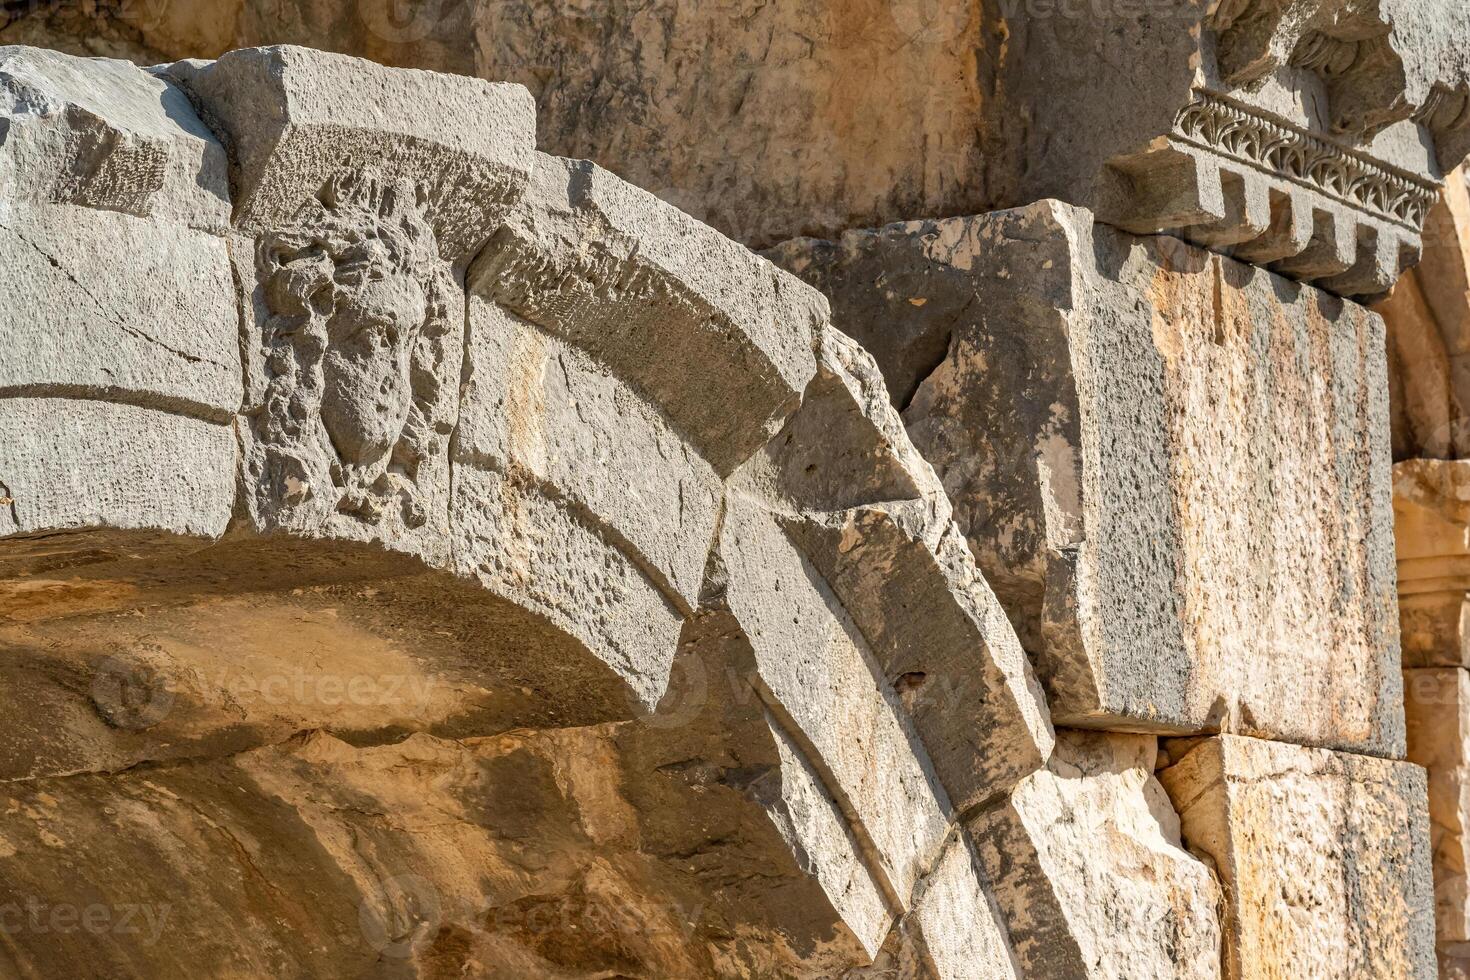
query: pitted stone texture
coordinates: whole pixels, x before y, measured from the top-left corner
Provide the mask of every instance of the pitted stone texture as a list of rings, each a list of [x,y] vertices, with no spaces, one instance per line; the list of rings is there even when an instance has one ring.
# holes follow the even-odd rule
[[[233,50],[213,62],[182,61],[165,69],[186,88],[231,150],[235,225],[251,235],[296,224],[300,211],[345,169],[369,165],[385,183],[409,180],[429,216],[441,255],[451,261],[471,256],[519,196],[530,173],[535,135],[535,108],[527,92],[520,86],[407,69],[389,69],[358,58],[293,46]]]
[[[864,333],[948,337],[948,356],[920,385],[904,413],[910,437],[937,469],[974,554],[1033,656],[1059,725],[1181,733],[1229,730],[1389,755],[1403,751],[1389,509],[1387,419],[1381,321],[1363,308],[1168,239],[1133,237],[1093,223],[1088,212],[1046,202],[1010,212],[896,226],[864,239],[849,279],[826,270],[837,325],[853,320]],[[907,288],[891,298],[867,274],[877,253]]]
[[[869,354],[830,327],[821,333],[817,375],[789,426],[739,474],[738,483],[773,499],[783,530],[797,543],[862,634],[887,684],[898,693],[956,809],[964,810],[991,799],[1043,764],[1052,749],[1051,725],[1044,699],[1004,612],[979,573],[952,518],[949,503],[931,468],[912,448]]]
[[[0,322],[9,350],[0,367],[0,396],[49,395],[114,401],[226,423],[239,411],[242,395],[238,317],[225,239],[177,224],[88,207],[16,203],[0,212],[0,261],[6,270],[7,292]]]
[[[822,890],[823,903],[805,906],[795,922],[819,915],[826,904],[842,924],[825,957],[841,957],[849,934],[862,952],[844,971],[823,974],[811,960],[811,976],[981,978],[1017,977],[1009,942],[969,846],[949,820],[943,793],[926,774],[923,748],[909,732],[892,691],[871,670],[861,636],[770,515],[751,500],[732,499],[700,613],[685,632],[670,694],[648,722],[652,736],[641,736],[672,794],[685,784],[708,794],[717,786],[744,787]],[[732,841],[725,825],[738,812],[725,807],[677,834],[682,854],[694,850],[689,834],[719,839],[696,849],[703,873],[715,878],[728,861],[749,877],[749,844]],[[669,800],[660,823],[681,826],[681,805]],[[773,893],[772,910],[785,909],[786,900]]]
[[[1220,977],[1219,887],[1208,868],[1181,847],[1178,817],[1153,773],[1157,744],[1152,736],[1059,731],[1056,751],[1046,768],[1024,779],[1001,805],[979,812],[968,824],[1026,977],[1127,979]]]
[[[1450,174],[1425,224],[1423,253],[1419,261],[1374,308],[1384,317],[1389,340],[1389,370],[1394,459],[1420,457],[1441,459],[1470,457],[1470,421],[1465,413],[1470,406],[1470,173],[1463,167]]]
[[[591,354],[662,409],[718,472],[726,475],[765,443],[795,406],[813,372],[812,336],[828,315],[821,295],[695,220],[593,165],[539,155],[526,197],[469,272],[469,289]]]
[[[479,583],[484,589],[531,610],[578,639],[628,686],[628,711],[635,713],[652,710],[665,690],[682,620],[680,612],[626,551],[608,542],[594,521],[579,520],[556,492],[512,475],[462,465],[456,475],[452,508],[451,554],[452,570]],[[546,669],[575,678],[587,665],[544,663]]]
[[[586,352],[475,295],[470,296],[469,373],[454,451],[455,465],[494,470],[543,489],[570,515],[578,515],[615,541],[671,601],[686,613],[694,607],[718,516],[723,482],[656,405]]]
[[[0,47],[0,114],[6,118],[0,129],[0,193],[6,200],[77,205],[221,232],[228,226],[230,203],[225,150],[196,115],[185,94],[166,80],[123,61],[78,58],[38,48]]]
[[[1398,560],[1399,607],[1404,664],[1409,667],[1470,666],[1470,531],[1470,461],[1423,459],[1398,462],[1393,468],[1395,536]]]
[[[910,444],[869,355],[829,326],[818,335],[815,374],[786,426],[731,479],[706,599],[726,610],[746,663],[744,674],[793,750],[818,774],[852,843],[807,821],[799,846],[840,870],[850,846],[884,899],[887,915],[878,922],[839,875],[826,888],[869,954],[878,954],[873,971],[919,969],[944,977],[1009,975],[1009,946],[986,901],[987,885],[973,867],[967,844],[956,843],[955,811],[1001,795],[1050,755],[1053,737],[1046,710],[1017,640],[962,544],[937,479]],[[950,915],[973,918],[973,924],[953,933],[943,924]]]
[[[1430,831],[1435,891],[1436,942],[1441,956],[1455,957],[1470,941],[1470,888],[1467,884],[1467,869],[1470,865],[1470,834],[1466,825],[1470,818],[1470,673],[1460,667],[1406,669],[1405,673],[1405,706],[1408,736],[1408,760],[1427,769]]]
[[[99,531],[144,539],[174,535],[204,543],[224,533],[233,506],[236,447],[232,429],[178,415],[102,401],[55,398],[0,397],[0,484],[0,539],[18,538],[0,544],[0,557],[26,552],[28,535]],[[65,538],[51,543],[64,546]]]
[[[985,980],[1017,980],[1026,975],[1019,966],[1002,918],[991,895],[991,886],[976,857],[972,843],[963,831],[956,832],[922,885],[906,925],[912,928],[935,975],[942,978]]]
[[[1412,764],[1226,735],[1188,743],[1166,743],[1174,763],[1158,775],[1179,813],[1184,841],[1191,850],[1211,860],[1225,892],[1225,977],[1235,980],[1270,977],[1373,978],[1383,977],[1434,978],[1433,892],[1423,770]]]
[[[743,3],[731,11],[692,11],[669,0],[633,10],[447,0],[399,12],[386,0],[348,4],[282,0],[218,0],[181,9],[99,11],[88,22],[75,12],[40,8],[7,27],[8,34],[66,46],[126,44],[151,61],[151,49],[214,56],[232,46],[273,42],[323,44],[380,61],[523,82],[538,97],[545,148],[558,154],[596,159],[739,239],[760,246],[799,233],[830,235],[851,227],[923,215],[969,213],[1059,196],[1083,206],[1112,205],[1118,220],[1178,227],[1201,242],[1226,249],[1246,242],[1262,263],[1285,259],[1297,274],[1334,278],[1346,289],[1388,286],[1417,230],[1400,212],[1400,192],[1455,165],[1470,143],[1464,10],[1423,1],[1283,0],[1174,7],[969,7],[963,4],[814,4],[788,9]],[[1208,101],[1227,107],[1201,127],[1183,124]]]
[[[948,834],[950,804],[896,695],[884,679],[864,638],[820,577],[782,531],[774,516],[755,503],[733,498],[729,501],[719,544],[720,555],[728,575],[728,603],[754,651],[757,687],[773,712],[828,776],[831,791],[873,853],[876,875],[885,891],[901,909]]]
[[[125,62],[81,59],[33,48],[0,47],[0,255],[7,281],[0,326],[8,350],[0,369],[0,411],[8,435],[0,449],[0,496],[7,500],[0,521],[0,559],[9,571],[171,546],[198,547],[223,532],[234,504],[235,437],[228,425],[241,403],[238,326],[225,241],[229,209],[225,153],[175,86]],[[76,531],[44,543],[19,538]]]

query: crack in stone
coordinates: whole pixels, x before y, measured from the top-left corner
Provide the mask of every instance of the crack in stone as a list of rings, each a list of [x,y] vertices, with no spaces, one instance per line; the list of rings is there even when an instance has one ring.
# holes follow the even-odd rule
[[[53,255],[19,230],[11,226],[0,224],[0,230],[9,231],[44,258],[92,301],[96,308],[114,324],[127,333],[156,346],[189,363],[205,363],[229,370],[229,366],[209,358],[196,355],[175,348],[142,330],[126,322],[110,309],[83,283]]]
[[[11,518],[14,523],[17,530],[19,529],[21,524],[18,514],[17,502],[8,484],[0,480],[0,506],[4,506],[8,507]]]

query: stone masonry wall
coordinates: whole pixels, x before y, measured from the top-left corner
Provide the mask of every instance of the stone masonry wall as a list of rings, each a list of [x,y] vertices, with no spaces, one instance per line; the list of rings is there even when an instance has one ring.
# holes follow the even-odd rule
[[[1463,157],[1470,148],[1470,21],[1423,0],[1188,3],[615,4],[36,0],[1,14],[0,65],[0,633],[0,974],[22,976],[1077,978],[1420,978],[1467,975],[1465,554],[1470,553],[1455,338],[1467,294]]]

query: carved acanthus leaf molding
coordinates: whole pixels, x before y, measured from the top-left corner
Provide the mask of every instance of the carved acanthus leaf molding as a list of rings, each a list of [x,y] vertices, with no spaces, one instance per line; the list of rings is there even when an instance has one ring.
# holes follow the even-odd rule
[[[1175,138],[1251,166],[1268,174],[1300,184],[1354,208],[1376,214],[1418,233],[1439,190],[1435,184],[1389,168],[1351,149],[1208,92],[1198,91],[1197,100],[1180,111],[1175,122]]]

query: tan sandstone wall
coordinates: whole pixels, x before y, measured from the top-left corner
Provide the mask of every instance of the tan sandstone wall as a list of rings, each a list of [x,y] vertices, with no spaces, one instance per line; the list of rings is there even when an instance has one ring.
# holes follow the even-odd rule
[[[526,84],[540,107],[539,145],[550,153],[593,160],[742,241],[765,245],[797,234],[826,234],[903,215],[965,213],[983,206],[980,107],[994,85],[993,40],[981,28],[981,3],[937,4],[921,0],[773,4],[748,1],[643,4],[587,2],[556,4],[437,0],[414,4],[369,0],[362,3],[130,0],[86,17],[69,3],[52,12],[48,4],[0,29],[0,42],[54,45],[79,53],[129,57],[144,63],[188,57],[215,57],[233,47],[279,43],[309,44],[396,65],[468,74]]]

